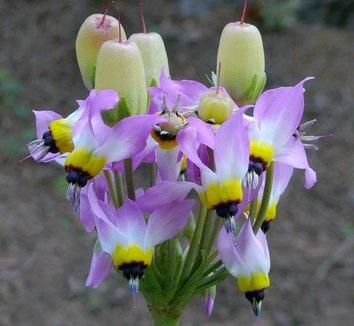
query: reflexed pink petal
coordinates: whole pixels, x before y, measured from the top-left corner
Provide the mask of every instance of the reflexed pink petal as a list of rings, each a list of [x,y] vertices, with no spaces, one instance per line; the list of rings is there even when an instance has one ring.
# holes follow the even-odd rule
[[[277,154],[274,159],[275,161],[292,166],[292,167],[305,170],[305,188],[308,189],[312,187],[317,180],[315,171],[309,166],[305,149],[301,141],[295,137],[291,137],[290,139]]]
[[[215,139],[215,143],[214,156],[216,168],[216,172],[223,180],[231,177],[236,177],[242,180],[244,177],[248,169],[249,157],[249,142],[248,135],[243,126],[242,111],[240,111],[223,123],[217,132]]]
[[[154,246],[166,240],[171,238],[179,232],[186,224],[188,220],[189,214],[194,204],[194,200],[184,200],[182,201],[178,201],[162,206],[161,206],[154,211],[149,218],[145,236],[145,247]]]
[[[303,114],[304,106],[304,99],[303,94],[305,90],[303,84],[309,80],[314,78],[308,77],[293,87],[283,87],[269,90],[263,93],[256,102],[254,110],[254,117],[262,134],[272,139],[275,147],[280,147],[292,136],[299,125]]]
[[[163,95],[167,96],[166,97],[166,103],[168,107],[173,107],[177,100],[178,96],[180,96],[179,103],[181,107],[194,106],[198,104],[201,95],[209,89],[202,84],[196,81],[190,80],[184,80],[176,81],[172,80],[165,74],[163,68],[160,76],[160,87],[150,87],[149,90],[153,102],[155,107],[159,107],[158,111],[160,111],[162,105]]]
[[[288,185],[292,175],[293,175],[293,167],[292,167],[288,165],[276,162],[274,164],[274,173],[272,189],[272,197],[278,198],[279,200],[280,195],[284,192]]]
[[[188,118],[188,123],[189,127],[193,127],[197,132],[197,137],[200,143],[205,145],[210,148],[213,149],[215,145],[215,135],[211,125],[204,122],[201,119],[197,118]]]
[[[113,162],[132,157],[142,151],[143,151],[147,143],[147,140],[155,124],[165,121],[164,119],[155,115],[135,115],[121,120],[112,130],[111,134],[103,144],[95,153],[100,156],[105,156],[108,162]]]
[[[110,256],[106,253],[102,251],[94,251],[92,257],[89,274],[88,275],[86,282],[86,286],[96,288],[102,283],[109,273],[111,269],[112,265],[112,261]]]
[[[91,208],[88,197],[86,194],[81,193],[80,198],[80,217],[82,224],[87,232],[91,232],[94,228],[95,226],[95,222],[94,217],[92,213]]]
[[[160,206],[168,204],[172,202],[179,201],[183,200],[193,188],[195,185],[190,182],[174,181],[176,182],[168,181],[162,181],[150,188],[140,197],[137,198],[136,201],[143,212],[152,212]]]
[[[205,165],[201,160],[198,154],[198,149],[200,145],[200,143],[198,139],[198,134],[195,128],[187,126],[178,132],[177,137],[177,141],[180,147],[180,149],[186,156],[186,157],[200,168],[203,169],[209,169]]]
[[[47,110],[41,111],[37,111],[33,110],[34,115],[35,113],[36,123],[36,131],[37,139],[42,139],[43,133],[44,133],[49,130],[49,125],[52,121],[63,118],[60,115],[52,111]]]

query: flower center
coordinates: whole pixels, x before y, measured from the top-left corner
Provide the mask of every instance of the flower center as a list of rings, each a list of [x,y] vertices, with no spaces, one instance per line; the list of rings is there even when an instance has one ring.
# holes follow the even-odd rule
[[[143,276],[145,271],[148,266],[142,262],[132,262],[128,263],[125,263],[121,265],[120,265],[118,269],[122,272],[123,275],[127,280],[139,278],[139,280]]]
[[[43,134],[42,138],[44,141],[44,145],[48,147],[49,147],[48,152],[55,154],[59,152],[59,151],[58,147],[57,147],[54,139],[53,139],[51,131],[50,132],[49,130],[44,133]]]

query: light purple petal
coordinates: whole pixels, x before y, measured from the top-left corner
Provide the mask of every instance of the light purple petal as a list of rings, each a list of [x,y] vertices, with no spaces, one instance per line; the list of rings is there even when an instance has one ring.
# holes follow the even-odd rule
[[[274,164],[274,173],[272,191],[272,197],[279,199],[279,198],[283,192],[284,192],[288,185],[292,175],[293,175],[293,167],[292,167],[288,165],[276,162]]]
[[[103,251],[111,255],[114,251],[117,245],[126,245],[127,243],[126,239],[120,234],[117,227],[110,222],[107,218],[103,219],[98,217],[94,214],[96,228],[99,240]]]
[[[147,143],[147,140],[152,130],[154,125],[164,121],[164,119],[155,115],[136,115],[123,119],[112,129],[112,133],[100,148],[96,152],[97,155],[105,156],[109,162],[113,162],[132,157],[142,151],[143,151]]]
[[[159,207],[153,212],[148,221],[145,238],[145,247],[147,248],[151,246],[154,246],[166,240],[171,238],[179,232],[186,224],[188,220],[189,214],[194,204],[194,200],[183,200]]]
[[[133,201],[128,198],[126,198],[123,205],[118,209],[116,211],[116,216],[117,226],[120,232],[126,239],[129,244],[135,243],[141,246],[145,245],[144,244],[144,238],[146,230],[146,224],[145,219],[138,205]]]
[[[187,158],[200,168],[203,169],[208,169],[208,168],[201,160],[198,154],[198,150],[200,145],[200,143],[198,139],[198,134],[195,128],[187,126],[186,127],[180,130],[177,135],[177,141],[180,147],[180,150],[185,154]]]
[[[178,170],[177,163],[179,152],[179,148],[177,147],[173,149],[169,150],[166,150],[159,147],[157,147],[155,154],[156,154],[157,164],[159,174],[162,181],[176,181],[178,176]]]
[[[179,201],[183,200],[193,188],[195,185],[190,182],[174,181],[176,182],[168,181],[162,181],[150,188],[140,197],[138,197],[136,201],[143,212],[152,212],[159,207],[163,205],[166,205],[172,202]]]
[[[301,141],[295,137],[291,137],[290,139],[282,148],[277,154],[274,159],[275,161],[292,166],[292,167],[305,170],[305,188],[308,189],[312,187],[317,180],[316,176],[316,172],[309,166],[305,149]]]
[[[201,143],[207,146],[212,149],[214,149],[215,143],[215,135],[211,125],[206,123],[200,119],[198,118],[188,118],[188,122],[189,126],[194,128],[197,132],[197,137],[200,143]]]
[[[219,233],[217,240],[217,246],[219,255],[223,263],[227,269],[232,275],[236,277],[243,274],[247,275],[249,272],[248,268],[244,265],[235,248],[234,244],[233,235],[227,232],[223,226]]]
[[[91,232],[94,228],[95,226],[95,222],[94,217],[92,213],[91,208],[87,194],[85,194],[81,192],[80,199],[80,217],[82,224],[87,232]]]
[[[162,100],[162,95],[166,95],[166,102],[169,107],[173,107],[177,100],[178,96],[180,96],[179,103],[181,107],[185,107],[194,106],[199,103],[200,96],[208,90],[208,88],[202,84],[196,81],[190,80],[186,80],[174,81],[169,78],[162,68],[160,78],[160,87],[150,87],[149,91],[155,104],[160,107],[159,111],[161,110]],[[160,99],[156,100],[156,96],[160,96]],[[157,104],[160,102],[160,105]]]
[[[309,80],[314,78],[308,77],[293,87],[283,87],[269,90],[263,93],[256,102],[254,110],[254,117],[260,130],[263,135],[266,134],[267,138],[271,138],[275,147],[281,147],[293,134],[299,125],[304,111],[304,99],[303,94],[305,90],[303,84]]]
[[[231,177],[236,177],[242,180],[244,177],[248,169],[249,157],[249,142],[248,135],[243,126],[242,110],[223,123],[216,134],[215,143],[214,156],[216,168],[216,172],[223,180]]]
[[[96,288],[102,283],[109,273],[111,269],[112,265],[112,261],[110,255],[102,251],[94,251],[92,257],[89,274],[88,275],[86,282],[86,286]]]
[[[269,252],[267,255],[267,250],[265,250],[265,244],[260,242],[253,232],[251,223],[250,219],[247,219],[244,224],[240,232],[235,240],[235,247],[244,265],[248,268],[251,273],[261,273],[259,272],[268,273],[270,268]],[[261,237],[263,242],[265,238],[263,234],[264,239],[263,240],[262,235],[258,235],[256,236]],[[263,233],[262,231],[257,233]]]
[[[60,115],[52,111],[47,110],[41,111],[37,111],[33,110],[34,116],[35,114],[36,124],[36,133],[37,139],[42,139],[43,133],[44,133],[49,130],[49,125],[52,121],[57,120],[63,118]]]

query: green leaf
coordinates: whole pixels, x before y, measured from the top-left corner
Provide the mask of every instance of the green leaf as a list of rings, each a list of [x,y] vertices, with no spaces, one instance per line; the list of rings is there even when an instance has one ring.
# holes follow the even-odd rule
[[[117,105],[112,109],[102,112],[102,118],[105,124],[111,127],[113,126],[120,121],[125,118],[131,116],[128,106],[124,97],[121,97]]]

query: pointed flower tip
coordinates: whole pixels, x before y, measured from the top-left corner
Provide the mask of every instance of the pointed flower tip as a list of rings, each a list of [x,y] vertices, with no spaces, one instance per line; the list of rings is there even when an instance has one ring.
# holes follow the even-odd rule
[[[252,305],[252,309],[254,313],[254,315],[258,318],[260,317],[261,313],[262,301],[257,302],[255,299]]]

